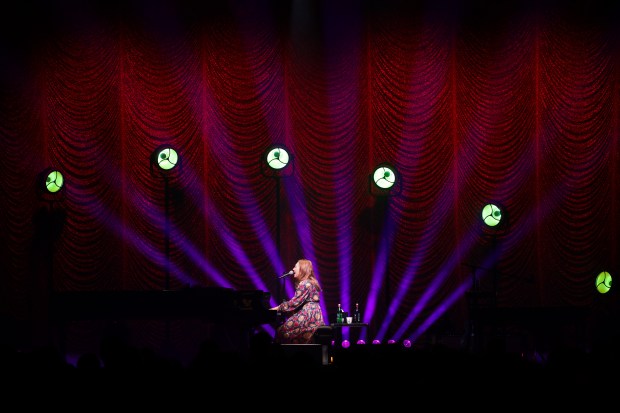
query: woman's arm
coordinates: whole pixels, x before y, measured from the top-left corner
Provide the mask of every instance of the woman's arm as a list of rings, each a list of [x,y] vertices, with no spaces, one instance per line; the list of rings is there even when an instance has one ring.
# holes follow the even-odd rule
[[[295,310],[303,305],[307,300],[311,293],[311,283],[308,281],[303,281],[296,288],[294,297],[289,300],[282,303],[278,306],[273,308],[274,309],[286,312],[290,312]]]

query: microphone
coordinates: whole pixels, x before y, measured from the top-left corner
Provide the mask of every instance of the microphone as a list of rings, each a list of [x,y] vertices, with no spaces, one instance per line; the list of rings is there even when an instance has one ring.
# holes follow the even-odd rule
[[[292,270],[278,277],[278,279],[281,279],[294,274],[294,271]]]

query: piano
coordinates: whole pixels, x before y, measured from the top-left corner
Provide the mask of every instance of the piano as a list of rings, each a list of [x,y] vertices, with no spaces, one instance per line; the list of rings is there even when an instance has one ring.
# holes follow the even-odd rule
[[[55,327],[58,347],[65,356],[97,351],[103,339],[113,332],[123,332],[123,337],[130,337],[132,345],[139,348],[147,347],[187,363],[200,351],[200,345],[208,340],[217,342],[220,348],[230,351],[244,352],[248,350],[252,332],[262,325],[277,323],[277,311],[269,310],[270,293],[259,290],[237,290],[225,288],[202,288],[191,287],[177,290],[57,292],[50,294],[50,318]]]
[[[59,321],[108,319],[112,320],[135,319],[167,319],[198,318],[216,323],[236,324],[254,326],[276,322],[276,312],[269,310],[270,293],[259,290],[238,290],[217,287],[203,288],[190,287],[184,289],[172,290],[124,291],[57,292],[52,294],[50,313],[53,319]]]

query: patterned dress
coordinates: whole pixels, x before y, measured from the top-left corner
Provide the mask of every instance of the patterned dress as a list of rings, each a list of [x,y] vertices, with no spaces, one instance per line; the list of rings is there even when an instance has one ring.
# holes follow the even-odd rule
[[[316,329],[320,326],[324,325],[323,314],[319,303],[320,299],[320,292],[317,287],[308,280],[304,280],[299,283],[297,287],[293,298],[280,304],[280,310],[283,314],[285,318],[285,322],[279,326],[276,333],[275,342],[282,344],[307,344],[312,342],[312,337]]]

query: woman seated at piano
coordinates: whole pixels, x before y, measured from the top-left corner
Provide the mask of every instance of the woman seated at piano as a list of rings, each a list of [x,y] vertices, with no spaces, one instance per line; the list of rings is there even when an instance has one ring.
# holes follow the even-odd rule
[[[283,302],[279,305],[270,309],[276,310],[282,313],[285,321],[277,328],[274,342],[281,344],[307,344],[312,343],[313,335],[317,328],[324,325],[322,310],[320,304],[320,294],[322,290],[314,274],[312,262],[307,259],[299,259],[293,269],[293,278],[295,286],[295,295],[289,300]]]

